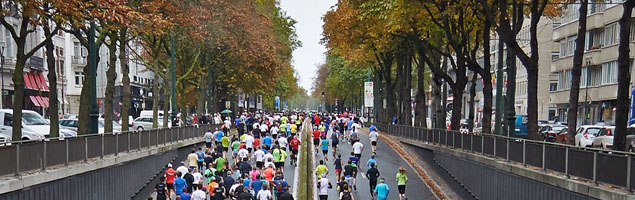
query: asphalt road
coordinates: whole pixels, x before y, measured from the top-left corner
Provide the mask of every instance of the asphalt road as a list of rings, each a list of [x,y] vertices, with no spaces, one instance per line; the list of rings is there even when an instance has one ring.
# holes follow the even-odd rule
[[[380,173],[380,178],[385,178],[385,183],[389,186],[390,192],[387,199],[394,200],[399,200],[398,194],[397,183],[395,177],[400,166],[406,169],[409,180],[406,186],[406,196],[410,199],[437,199],[434,195],[418,176],[412,168],[387,144],[380,140],[377,145],[377,153],[376,158],[378,169]],[[360,140],[364,146],[362,157],[360,161],[361,168],[357,177],[357,190],[353,192],[355,200],[367,200],[372,199],[368,179],[365,178],[366,171],[368,168],[366,164],[372,152],[367,130],[362,130],[363,134],[359,134]],[[332,148],[329,148],[329,157],[326,163],[329,170],[327,177],[333,186],[333,189],[329,189],[328,195],[329,199],[338,199],[339,195],[336,186],[336,176],[334,170],[334,159],[332,156]],[[342,155],[342,160],[345,166],[352,150],[351,145],[346,142],[340,142],[338,150],[338,153]],[[316,167],[323,158],[320,146],[319,151],[315,157],[315,163]]]

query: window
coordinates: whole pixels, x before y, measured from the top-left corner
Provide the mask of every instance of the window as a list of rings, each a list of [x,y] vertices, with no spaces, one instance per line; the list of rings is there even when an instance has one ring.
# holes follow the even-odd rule
[[[75,85],[78,86],[82,86],[84,80],[84,76],[83,72],[75,72]]]
[[[631,23],[630,26],[630,30],[631,30],[629,38],[630,38],[630,42],[635,42],[635,23]],[[632,20],[634,20],[633,18]]]
[[[605,39],[604,41],[605,45],[610,45],[617,44],[619,41],[619,27],[616,22],[612,24],[608,25],[605,27],[605,31],[604,33]]]
[[[585,44],[585,50],[592,50],[600,48],[604,46],[604,37],[602,29],[594,29],[596,30],[591,30],[586,33]]]
[[[567,40],[567,54],[565,55],[573,55],[574,52],[576,47],[576,43],[575,41],[577,37],[578,36],[571,36],[573,37],[568,37]]]
[[[137,76],[133,76],[133,82],[137,82]]]
[[[592,14],[596,13],[601,12],[605,9],[605,3],[599,0],[592,0],[594,1],[590,1],[588,7],[588,14]]]
[[[565,39],[564,39],[560,41],[560,48],[559,57],[565,57],[567,52],[567,42],[566,44],[567,40]]]
[[[590,73],[590,76],[587,77],[590,79],[589,86],[597,86],[601,84],[601,68],[598,66],[592,66],[589,68],[588,69]]]
[[[580,88],[588,86],[587,85],[588,69],[587,67],[583,67],[581,70],[580,81]]]
[[[567,71],[562,71],[558,73],[558,81],[557,83],[558,89],[562,90],[563,89],[569,89],[571,85],[571,80],[570,82],[571,74],[571,70],[565,70]]]
[[[552,60],[557,60],[559,57],[559,55],[561,51],[552,51],[551,60],[554,61]]]
[[[550,90],[548,91],[557,91],[558,87],[558,83],[557,82],[554,82],[550,83]]]
[[[602,64],[602,84],[609,84],[616,83],[617,81],[617,61],[610,61],[612,62],[607,62]]]
[[[80,46],[79,42],[74,42],[74,56],[78,58],[81,56],[80,47]]]

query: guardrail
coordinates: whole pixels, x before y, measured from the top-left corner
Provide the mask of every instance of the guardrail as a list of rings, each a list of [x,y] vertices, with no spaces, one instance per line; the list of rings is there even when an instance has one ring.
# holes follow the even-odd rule
[[[393,125],[377,124],[379,130],[391,135],[421,142],[425,142],[443,147],[466,151],[521,164],[525,166],[531,166],[542,170],[563,173],[568,179],[572,176],[591,181],[596,184],[604,183],[622,187],[631,191],[635,188],[631,182],[634,177],[635,168],[632,164],[635,154],[627,152],[581,147],[563,144],[530,140],[494,135],[486,135],[468,134],[442,129],[429,129],[421,127],[415,127],[400,125]]]
[[[8,145],[0,146],[0,157],[4,163],[0,165],[0,176],[13,174],[18,175],[21,173],[40,170],[44,170],[48,167],[60,165],[67,165],[70,163],[92,159],[112,155],[116,156],[120,153],[142,150],[163,145],[176,143],[185,140],[195,138],[202,138],[206,130],[211,130],[220,125],[199,125],[174,128],[162,128],[140,131],[133,131],[102,134],[81,135],[73,138],[67,138],[63,140],[51,139],[47,141],[13,142]]]

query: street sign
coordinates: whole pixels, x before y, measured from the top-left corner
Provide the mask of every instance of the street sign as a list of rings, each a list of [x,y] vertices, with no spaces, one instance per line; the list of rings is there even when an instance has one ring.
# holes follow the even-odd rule
[[[245,96],[244,94],[243,94],[239,94],[238,97],[238,106],[242,108],[243,106],[244,108]]]
[[[373,82],[365,82],[364,85],[364,103],[365,107],[374,107],[373,84]]]
[[[279,96],[275,96],[275,98],[274,105],[275,109],[279,109],[280,105],[280,98]]]
[[[258,95],[257,98],[256,108],[260,110],[264,109],[263,108],[262,99],[262,95]]]

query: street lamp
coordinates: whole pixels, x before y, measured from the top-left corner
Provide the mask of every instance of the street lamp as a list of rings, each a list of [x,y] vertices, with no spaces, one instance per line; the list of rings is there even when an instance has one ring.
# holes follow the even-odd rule
[[[321,106],[320,112],[323,112],[324,108],[324,103],[325,93],[323,92],[321,92],[321,101],[320,108]]]
[[[589,113],[590,111],[589,106],[588,95],[588,91],[590,80],[590,76],[591,70],[590,65],[591,67],[592,58],[590,57],[586,57],[586,69],[587,67],[586,74],[585,93],[585,110],[584,123],[585,125],[589,124]]]
[[[4,68],[5,58],[4,56],[5,42],[2,42],[0,45],[2,46],[0,50],[0,75],[1,82],[0,101],[0,108],[4,108],[4,90],[5,92],[4,85]]]

